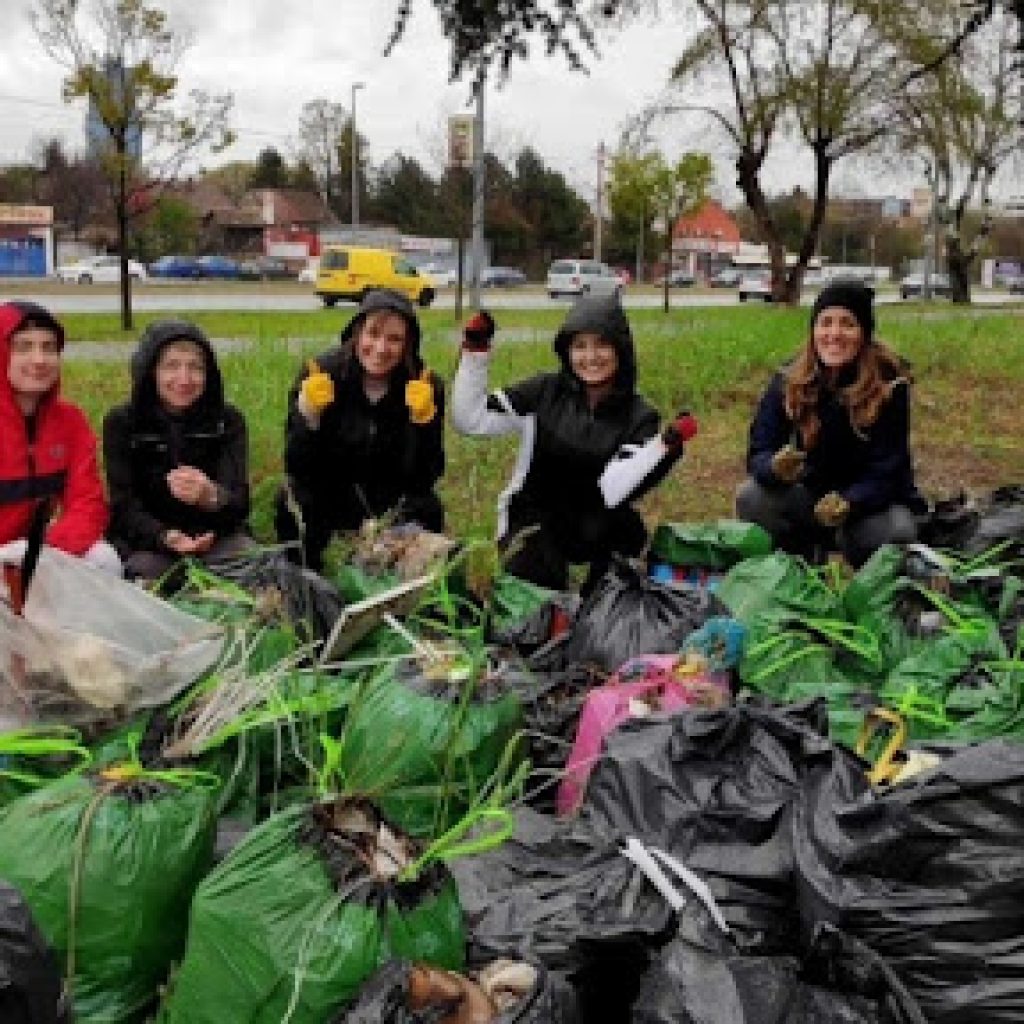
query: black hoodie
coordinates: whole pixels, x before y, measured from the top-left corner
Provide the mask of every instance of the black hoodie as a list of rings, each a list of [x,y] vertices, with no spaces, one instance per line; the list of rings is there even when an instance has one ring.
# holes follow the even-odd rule
[[[158,550],[160,534],[171,528],[195,536],[211,531],[219,538],[242,530],[249,513],[248,461],[246,424],[239,410],[224,401],[222,378],[210,341],[197,326],[187,321],[165,320],[152,323],[143,334],[132,357],[132,400],[109,411],[103,422],[104,461],[111,507],[110,541],[123,553],[139,550]],[[203,352],[206,364],[205,392],[186,410],[176,415],[165,411],[157,396],[155,370],[160,353],[168,343],[180,340],[192,342]],[[218,486],[221,501],[214,511],[182,503],[171,494],[165,478],[172,469],[189,465],[202,471]]]
[[[500,499],[498,536],[510,536],[533,522],[544,521],[565,532],[577,529],[583,519],[600,519],[611,515],[611,508],[631,502],[661,481],[679,456],[658,446],[659,414],[636,390],[636,358],[630,326],[617,298],[585,296],[576,303],[556,335],[553,348],[562,366],[558,372],[541,374],[486,395],[487,357],[464,352],[454,386],[453,421],[461,432],[472,434],[521,433],[522,443],[514,476]],[[619,361],[612,391],[591,410],[584,383],[571,370],[568,345],[574,335],[584,332],[598,334],[614,346]],[[637,482],[618,500],[609,503],[600,483],[612,463]]]
[[[297,407],[299,391],[308,371],[299,374],[290,392],[285,449],[285,469],[300,504],[317,503],[347,519],[353,509],[365,516],[378,516],[430,493],[445,467],[443,440],[444,404],[443,384],[435,375],[429,374],[437,412],[428,424],[417,425],[411,421],[405,399],[406,383],[419,378],[424,368],[420,352],[420,329],[413,307],[406,297],[389,289],[372,290],[341,334],[340,344],[315,358],[319,369],[332,377],[336,398],[322,413],[317,430],[311,429]],[[387,392],[374,404],[364,394],[362,368],[354,351],[355,339],[367,315],[382,311],[395,312],[408,323],[408,342],[404,360],[391,373]]]

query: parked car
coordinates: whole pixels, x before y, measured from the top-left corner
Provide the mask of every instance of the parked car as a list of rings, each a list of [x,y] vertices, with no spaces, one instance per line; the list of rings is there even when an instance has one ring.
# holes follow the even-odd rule
[[[742,279],[742,275],[739,270],[732,268],[723,268],[712,275],[708,282],[711,287],[716,287],[733,288],[738,287]]]
[[[211,278],[227,280],[238,279],[240,275],[238,262],[228,257],[217,255],[208,255],[199,258],[196,262],[200,271],[199,276],[206,278]]]
[[[1024,293],[1024,275],[1021,275],[1007,280],[1006,286],[1011,293]]]
[[[315,283],[315,292],[326,307],[332,307],[340,300],[359,301],[370,291],[380,288],[392,288],[404,294],[411,300],[424,307],[429,306],[435,297],[436,287],[432,278],[419,272],[415,266],[399,253],[388,250],[344,245],[330,245],[323,250]]]
[[[493,266],[484,269],[481,273],[480,283],[482,287],[517,287],[527,284],[526,274],[516,268]]]
[[[773,299],[770,274],[753,274],[742,277],[738,286],[738,298],[741,303],[752,300],[772,303]]]
[[[74,263],[58,267],[55,272],[59,281],[81,284],[120,282],[120,258],[116,253],[89,257]],[[128,276],[133,280],[144,280],[148,276],[145,266],[135,260],[128,260]]]
[[[196,260],[190,257],[174,255],[167,255],[150,264],[149,270],[150,276],[165,278],[197,278],[201,276],[201,270]]]
[[[900,296],[903,300],[922,296],[924,291],[924,275],[920,273],[914,273],[903,278],[900,283]],[[930,275],[930,288],[932,295],[945,297],[949,297],[951,290],[949,278],[946,274],[935,272]]]
[[[552,263],[548,272],[546,284],[547,292],[552,299],[561,296],[576,296],[586,293],[601,295],[612,294],[621,295],[623,286],[615,271],[603,263],[591,260],[559,260]]]
[[[312,259],[298,272],[297,281],[300,283],[310,284],[315,282],[319,267],[319,259]]]
[[[243,280],[281,280],[290,279],[294,277],[285,261],[270,257],[262,256],[254,259],[244,260],[238,263],[238,277]]]
[[[458,279],[457,267],[439,262],[429,262],[418,267],[419,271],[430,277],[436,287],[455,287]]]
[[[669,287],[692,287],[695,283],[695,277],[687,271],[681,270],[672,270],[668,276],[668,283]],[[662,276],[656,280],[656,284],[660,286],[664,286],[666,277]]]

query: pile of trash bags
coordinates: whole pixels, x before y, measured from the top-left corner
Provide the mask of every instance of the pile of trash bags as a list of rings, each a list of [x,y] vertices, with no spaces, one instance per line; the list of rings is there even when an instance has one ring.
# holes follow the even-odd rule
[[[126,582],[108,603],[109,615],[88,617],[88,600],[60,600],[59,583],[88,568],[46,550],[23,616],[0,610],[0,1022],[15,1024],[427,1024],[574,1024],[598,1020],[628,1024],[953,1024],[1024,1020],[1024,491],[1006,488],[979,505],[954,503],[937,510],[928,545],[881,549],[855,574],[839,565],[813,566],[776,551],[759,528],[733,522],[665,524],[655,532],[646,566],[617,560],[586,596],[550,592],[504,574],[494,553],[409,531],[376,531],[321,578],[270,548],[214,570],[186,563],[153,594]],[[55,640],[89,634],[103,657],[57,663]],[[119,667],[122,690],[82,682],[103,658]],[[47,680],[32,665],[49,656]]]

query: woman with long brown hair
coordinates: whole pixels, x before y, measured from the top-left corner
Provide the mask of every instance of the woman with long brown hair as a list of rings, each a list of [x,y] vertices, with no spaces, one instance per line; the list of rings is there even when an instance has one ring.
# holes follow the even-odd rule
[[[781,549],[808,556],[823,548],[839,547],[852,565],[859,566],[883,543],[912,543],[917,533],[915,517],[927,508],[915,485],[909,445],[909,379],[904,361],[874,338],[873,291],[860,281],[835,281],[822,290],[813,305],[809,339],[798,355],[775,375],[762,397],[750,428],[747,461],[748,477],[735,497],[738,517],[764,526]]]

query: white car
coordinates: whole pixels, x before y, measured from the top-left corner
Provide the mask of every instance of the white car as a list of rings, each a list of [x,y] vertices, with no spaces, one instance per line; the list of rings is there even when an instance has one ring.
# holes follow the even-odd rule
[[[546,284],[548,294],[552,299],[562,295],[577,296],[584,294],[605,295],[621,295],[623,285],[617,273],[606,264],[591,260],[557,260],[551,264],[548,272]]]
[[[115,254],[90,257],[75,263],[58,267],[55,274],[60,281],[81,284],[102,283],[116,283],[120,281],[120,257]],[[128,272],[131,279],[136,281],[145,280],[148,276],[145,266],[135,260],[128,260]]]
[[[455,287],[458,279],[458,273],[455,267],[436,262],[431,262],[422,265],[418,268],[420,272],[431,278],[437,287]]]
[[[315,283],[319,267],[319,261],[310,260],[299,272],[296,279],[300,283],[310,284]]]
[[[752,300],[772,303],[773,299],[770,275],[760,274],[754,274],[743,277],[738,286],[738,299],[741,303]]]

